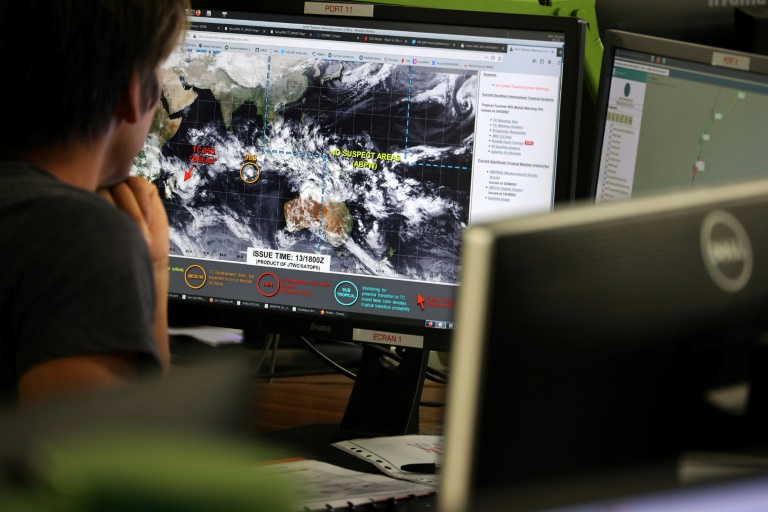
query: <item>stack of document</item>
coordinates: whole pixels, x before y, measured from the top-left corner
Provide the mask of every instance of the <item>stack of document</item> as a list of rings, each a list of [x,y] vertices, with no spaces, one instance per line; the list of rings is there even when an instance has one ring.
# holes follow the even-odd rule
[[[331,510],[339,508],[354,507],[393,499],[399,501],[427,495],[434,493],[434,487],[390,478],[386,476],[348,470],[334,465],[312,460],[300,459],[257,467],[256,471],[261,472],[265,471],[285,476],[292,480],[298,488],[303,490],[296,503],[297,510]]]
[[[374,465],[385,474],[394,478],[437,487],[439,483],[440,475],[439,470],[443,454],[443,437],[434,435],[407,435],[397,436],[358,439],[338,442],[332,445]]]

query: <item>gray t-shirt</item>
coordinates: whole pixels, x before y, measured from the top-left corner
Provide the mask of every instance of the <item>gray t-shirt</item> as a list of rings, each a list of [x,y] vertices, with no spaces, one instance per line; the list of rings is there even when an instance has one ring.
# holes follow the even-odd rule
[[[0,400],[15,400],[18,379],[25,371],[40,363],[62,357],[91,354],[135,354],[142,366],[161,368],[153,333],[155,301],[152,269],[146,244],[134,221],[98,195],[63,183],[51,175],[22,162],[0,161],[0,266],[3,278],[0,284]]]

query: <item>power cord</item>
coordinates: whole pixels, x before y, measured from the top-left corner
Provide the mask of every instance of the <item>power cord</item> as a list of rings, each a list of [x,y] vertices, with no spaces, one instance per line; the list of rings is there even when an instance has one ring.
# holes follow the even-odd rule
[[[355,380],[357,375],[343,367],[331,359],[316,348],[310,339],[304,336],[300,336],[299,340],[305,345],[307,349],[321,361],[339,373],[350,379]]]
[[[436,383],[443,384],[447,384],[447,373],[427,365],[426,378]],[[402,358],[399,354],[379,345],[371,344],[369,347],[376,350],[386,357],[398,362],[402,362]]]
[[[309,338],[301,335],[298,339],[305,345],[307,349],[321,361],[339,373],[353,380],[356,380],[356,374],[340,365],[331,359],[314,346],[313,341]],[[448,374],[429,366],[427,366],[426,378],[434,382],[443,384],[447,383]],[[401,362],[403,357],[379,345],[371,344],[366,346],[368,346],[378,351],[384,356],[389,358],[397,362]],[[420,401],[420,406],[431,407],[442,407],[446,404],[442,402],[426,401]]]

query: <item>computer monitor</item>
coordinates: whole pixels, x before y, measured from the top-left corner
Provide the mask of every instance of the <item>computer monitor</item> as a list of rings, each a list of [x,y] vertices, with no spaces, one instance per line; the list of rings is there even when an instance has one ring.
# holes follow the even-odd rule
[[[759,340],[768,323],[768,241],[764,220],[768,214],[768,181],[757,181],[672,193],[605,205],[584,204],[555,212],[470,227],[463,240],[462,276],[447,405],[445,460],[439,498],[442,511],[474,510],[474,501],[496,491],[512,496],[515,489],[530,488],[537,480],[646,463],[660,466],[658,475],[674,482],[677,456],[685,450],[720,450],[765,440],[765,377],[767,369]],[[724,410],[718,392],[745,389],[738,383],[758,384]]]
[[[641,35],[609,30],[606,35],[600,90],[598,96],[593,175],[593,187],[596,203],[615,201],[674,188],[688,189],[768,176],[765,163],[768,158],[768,147],[765,143],[768,132],[768,57],[727,51],[715,48]]]
[[[680,0],[673,2],[662,0],[647,0],[640,2],[633,0],[596,0],[595,5],[596,16],[599,23],[600,35],[604,36],[607,30],[618,30],[724,48],[735,48],[735,11],[738,6],[765,5],[764,0]]]
[[[169,217],[171,242],[169,312],[172,322],[188,322],[428,350],[447,350],[453,327],[461,234],[468,225],[496,218],[547,211],[572,197],[583,58],[584,23],[574,18],[477,13],[356,4],[348,5],[288,1],[278,2],[194,2],[190,28],[180,46],[161,67],[162,104],[133,172],[157,182]],[[378,419],[377,400],[360,400],[371,407],[372,424],[383,426],[390,414]]]

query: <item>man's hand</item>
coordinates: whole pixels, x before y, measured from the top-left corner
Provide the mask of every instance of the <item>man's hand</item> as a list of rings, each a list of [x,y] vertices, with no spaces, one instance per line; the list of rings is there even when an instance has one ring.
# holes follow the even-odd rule
[[[169,282],[168,267],[168,256],[170,247],[168,221],[164,206],[155,185],[140,177],[129,177],[126,181],[105,189],[99,189],[98,193],[114,204],[119,209],[126,213],[136,222],[146,241],[152,263],[155,282],[156,304],[154,333],[161,359],[165,368],[169,368],[170,360],[167,320],[167,298]]]
[[[147,241],[150,257],[153,263],[163,260],[167,262],[169,250],[169,237],[167,216],[156,186],[145,179],[140,177],[129,177],[126,181],[105,189],[99,189],[99,193],[113,203],[121,210],[129,215],[136,223]]]

